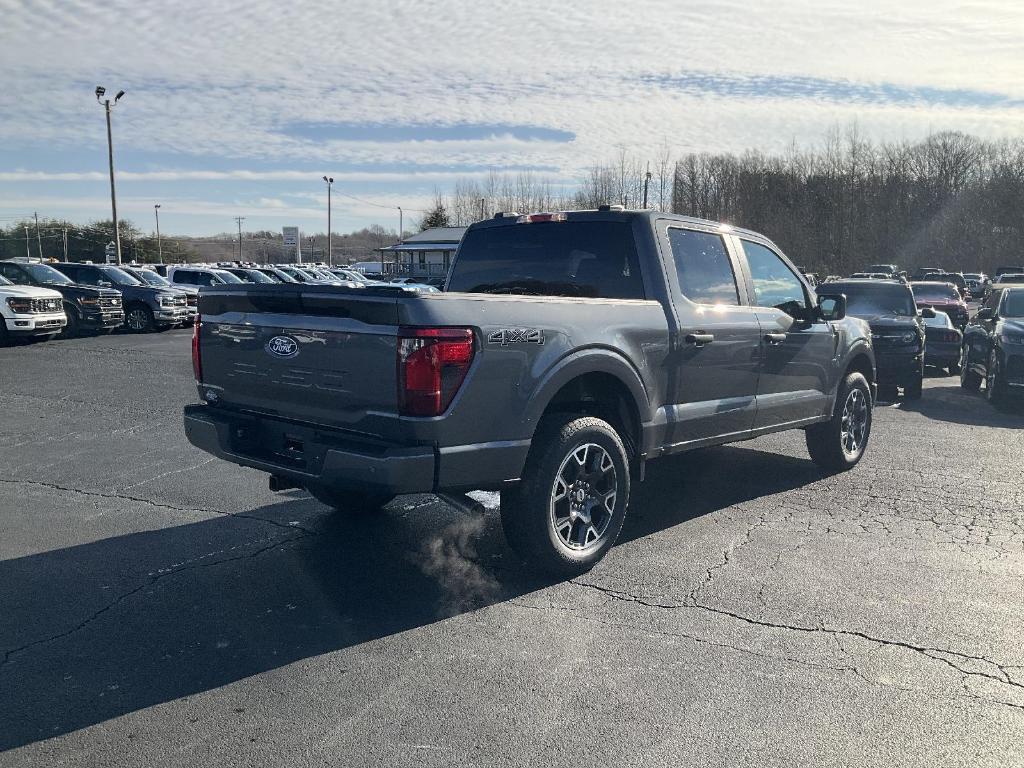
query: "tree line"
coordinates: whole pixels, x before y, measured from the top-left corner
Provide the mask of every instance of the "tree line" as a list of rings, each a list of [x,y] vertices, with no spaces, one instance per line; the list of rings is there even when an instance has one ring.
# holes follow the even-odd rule
[[[674,159],[666,146],[649,161],[621,150],[613,160],[591,167],[574,190],[564,190],[530,173],[458,182],[449,196],[438,194],[433,209],[423,220],[430,225],[466,225],[500,211],[584,210],[608,203],[640,208],[646,195],[648,208],[728,223],[762,232],[774,240],[794,261],[816,272],[845,275],[874,263],[896,263],[906,268],[938,266],[953,270],[992,272],[997,265],[1024,261],[1021,244],[1024,233],[1024,139],[985,140],[958,132],[938,132],[919,141],[872,142],[855,127],[832,131],[820,146],[803,148],[793,145],[785,153],[687,153]]]

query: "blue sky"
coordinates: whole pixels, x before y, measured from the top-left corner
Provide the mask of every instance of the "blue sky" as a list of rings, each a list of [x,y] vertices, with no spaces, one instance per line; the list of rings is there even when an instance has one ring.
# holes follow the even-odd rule
[[[325,174],[335,177],[334,230],[341,232],[376,223],[396,229],[399,205],[413,218],[458,179],[528,169],[559,187],[572,189],[591,164],[612,158],[623,146],[640,159],[660,152],[782,150],[794,142],[817,145],[831,128],[856,122],[861,132],[875,139],[913,139],[935,130],[956,129],[991,137],[1024,135],[1024,4],[1017,2],[784,2],[607,2],[490,4],[458,1],[289,2],[250,0],[243,14],[211,2],[0,0],[4,29],[0,60],[5,76],[0,111],[0,223],[31,212],[83,221],[109,216],[103,115],[92,94],[95,85],[128,92],[113,114],[120,212],[145,229],[153,228],[153,203],[160,202],[162,230],[169,233],[210,234],[232,230],[234,215],[247,216],[246,228],[325,230]]]

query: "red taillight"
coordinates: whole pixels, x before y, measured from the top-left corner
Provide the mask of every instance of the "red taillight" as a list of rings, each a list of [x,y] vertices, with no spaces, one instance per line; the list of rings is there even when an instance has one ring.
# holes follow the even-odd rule
[[[195,382],[202,382],[202,371],[200,351],[200,338],[201,316],[197,314],[195,320],[192,341],[192,360]]]
[[[438,416],[447,409],[461,385],[472,362],[474,354],[474,340],[472,331],[467,328],[400,328],[398,340],[398,379],[399,413],[409,416]]]

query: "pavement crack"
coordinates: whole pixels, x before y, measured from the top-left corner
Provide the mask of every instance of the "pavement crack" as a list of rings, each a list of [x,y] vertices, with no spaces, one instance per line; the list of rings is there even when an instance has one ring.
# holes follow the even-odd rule
[[[3,657],[0,661],[0,669],[8,664],[14,656],[35,647],[53,642],[70,636],[82,630],[126,600],[165,578],[178,575],[191,570],[214,567],[241,560],[255,558],[270,551],[308,537],[310,533],[303,533],[273,542],[256,550],[245,554],[204,563],[194,562],[184,566],[150,573],[144,582],[118,596],[69,629],[31,641],[20,646],[4,651]]]
[[[900,648],[944,664],[965,677],[986,679],[1024,692],[1024,684],[1013,679],[1007,670],[1015,667],[1001,664],[983,656],[916,644],[905,641],[873,636],[861,631],[837,628],[823,625],[812,627],[754,618],[689,599],[682,602],[668,603],[658,602],[589,582],[573,579],[569,583],[599,592],[614,600],[628,602],[651,608],[669,610],[699,610],[762,628],[809,634],[823,634],[835,637],[857,638],[884,647]],[[994,703],[1024,709],[1024,705],[1019,705],[999,700],[983,699]],[[976,665],[986,665],[990,671],[969,667],[972,663]]]
[[[121,493],[108,493],[85,490],[48,482],[29,480],[16,480],[0,478],[0,484],[19,485],[27,485],[39,487],[91,497],[121,500],[144,504],[157,508],[177,512],[198,512],[254,521],[263,523],[287,530],[300,530],[307,534],[313,535],[317,532],[294,521],[286,523],[271,519],[240,512],[230,512],[209,508],[198,507],[188,508],[155,501],[143,497]]]

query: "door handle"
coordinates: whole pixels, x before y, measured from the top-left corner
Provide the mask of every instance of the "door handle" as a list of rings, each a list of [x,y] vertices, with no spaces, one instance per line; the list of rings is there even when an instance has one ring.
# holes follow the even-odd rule
[[[787,333],[767,333],[764,337],[767,342],[772,345],[777,345],[781,344],[785,341],[787,337]]]
[[[700,347],[712,343],[714,340],[714,335],[709,333],[690,333],[685,336],[686,343]]]

